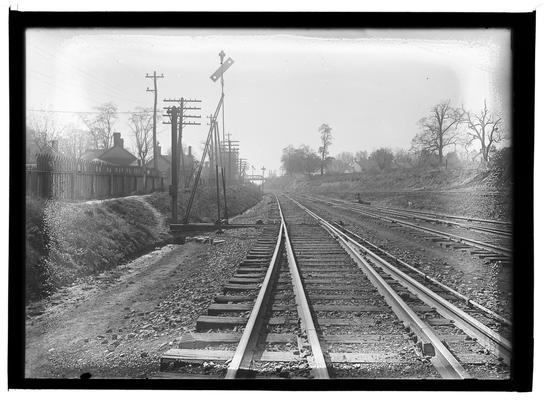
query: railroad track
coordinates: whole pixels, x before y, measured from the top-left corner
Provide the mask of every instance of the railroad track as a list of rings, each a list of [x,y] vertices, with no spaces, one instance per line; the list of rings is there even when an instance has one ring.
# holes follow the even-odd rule
[[[433,218],[437,219],[448,220],[459,220],[471,223],[477,223],[490,226],[496,229],[498,225],[499,226],[506,229],[506,232],[510,232],[512,227],[510,222],[505,221],[485,219],[473,217],[460,216],[456,215],[438,213],[434,212],[430,212],[419,210],[411,210],[399,208],[389,207],[379,207],[375,206],[373,207],[389,210],[398,211],[419,216],[424,216]],[[479,226],[473,226],[477,228]]]
[[[471,231],[500,236],[506,238],[511,239],[511,224],[507,222],[457,216],[433,213],[416,210],[411,210],[388,207],[361,204],[361,206],[370,210],[377,210],[390,216],[423,221],[433,224],[439,224],[449,226],[453,226]],[[335,201],[347,204],[354,204],[347,201],[334,199]],[[466,221],[461,223],[455,220]]]
[[[418,233],[421,238],[425,240],[430,240],[446,247],[468,251],[472,254],[491,262],[499,262],[505,264],[511,263],[512,252],[510,248],[500,244],[493,240],[492,243],[438,230],[407,221],[403,218],[412,218],[403,214],[401,218],[397,211],[394,216],[390,212],[379,209],[376,211],[362,205],[352,203],[348,202],[313,196],[300,195],[298,197],[309,201],[322,203],[335,208],[355,213],[363,216],[390,223],[392,228],[408,228],[413,231]],[[431,219],[431,221],[452,225],[456,223],[445,221],[441,222]],[[511,236],[503,235],[511,240]],[[476,230],[474,226],[470,230]]]
[[[356,238],[330,223],[292,199],[283,196],[271,210],[268,218],[279,222],[263,229],[263,235],[241,264],[233,278],[223,288],[223,294],[217,296],[206,314],[197,319],[196,332],[183,336],[179,349],[171,349],[161,358],[161,369],[174,371],[178,378],[212,377],[239,378],[340,378],[347,377],[370,378],[426,378],[430,379],[509,378],[510,343],[484,324],[420,283],[410,281]]]

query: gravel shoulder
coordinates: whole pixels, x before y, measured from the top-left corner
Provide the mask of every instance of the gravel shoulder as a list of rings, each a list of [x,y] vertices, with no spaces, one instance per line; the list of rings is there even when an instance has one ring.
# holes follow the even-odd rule
[[[29,378],[77,378],[87,373],[96,378],[147,378],[158,372],[160,355],[171,347],[175,347],[179,337],[184,333],[193,331],[198,317],[204,312],[220,288],[232,275],[236,267],[245,256],[259,235],[261,229],[245,228],[226,231],[222,234],[205,234],[225,241],[219,244],[189,242],[183,245],[167,245],[132,261],[96,276],[86,278],[27,309],[25,376]],[[252,213],[250,219],[261,218],[266,209],[266,201],[262,201]]]

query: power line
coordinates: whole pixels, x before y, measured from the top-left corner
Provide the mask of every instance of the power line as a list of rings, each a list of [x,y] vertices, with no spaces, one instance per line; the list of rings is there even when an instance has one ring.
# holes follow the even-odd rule
[[[124,95],[124,93],[115,88],[111,83],[98,76],[93,73],[86,71],[79,66],[70,61],[67,60],[67,58],[59,55],[52,54],[44,49],[40,47],[34,45],[30,47],[32,47],[51,59],[57,61],[59,61],[64,64],[70,66],[74,69],[85,75],[90,79],[102,85],[106,90],[110,90],[112,93],[117,92],[118,95]],[[66,61],[62,61],[63,58]]]
[[[82,79],[91,81],[102,86],[102,89],[94,87],[96,89],[104,91],[108,91],[110,93],[103,93],[117,98],[136,103],[136,101],[132,99],[125,97],[125,93],[116,88],[110,82],[98,77],[90,72],[84,70],[80,67],[71,62],[68,62],[66,58],[58,55],[54,55],[43,49],[37,46],[33,45],[29,47],[31,47],[38,51],[43,56],[48,57],[53,60],[61,63],[65,65],[69,66],[74,70],[79,72]]]
[[[58,113],[63,113],[84,114],[98,114],[102,112],[98,111],[81,111],[59,110],[55,110],[35,109],[27,109],[27,111],[37,112]],[[138,111],[117,111],[116,114],[151,114],[151,111],[147,112],[143,111],[142,112]]]
[[[92,98],[88,95],[90,94],[97,97],[115,98],[124,100],[128,100],[130,99],[125,98],[102,91],[99,87],[96,87],[91,85],[83,90],[82,89],[67,81],[55,81],[52,77],[42,73],[42,72],[31,69],[29,69],[29,73],[38,75],[46,79],[37,79],[38,82],[45,84],[50,86],[56,90],[61,90],[67,93],[71,90],[77,91],[78,96],[84,97],[92,103],[96,102],[97,98]],[[130,100],[131,102],[137,103],[136,101]]]
[[[52,78],[38,71],[30,70],[31,73],[38,74],[42,76],[47,79],[39,79],[37,80],[39,83],[47,85],[56,90],[64,91],[66,93],[73,94],[71,90],[78,90],[78,96],[82,97],[92,103],[97,100],[91,98],[88,93],[83,92],[74,86],[65,81],[61,81],[60,84],[51,82]],[[72,86],[72,88],[65,86]]]

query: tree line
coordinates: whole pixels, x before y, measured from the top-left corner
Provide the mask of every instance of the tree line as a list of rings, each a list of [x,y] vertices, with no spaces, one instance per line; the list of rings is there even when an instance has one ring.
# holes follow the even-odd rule
[[[454,107],[448,99],[439,103],[432,107],[427,115],[418,121],[419,131],[412,140],[410,149],[393,150],[387,147],[381,147],[369,153],[363,150],[354,152],[342,152],[333,157],[329,156],[329,149],[332,143],[332,128],[327,124],[322,124],[318,129],[320,140],[318,151],[314,152],[307,144],[296,148],[291,145],[283,149],[281,160],[283,172],[289,175],[298,174],[312,175],[318,172],[322,175],[326,173],[346,173],[369,170],[383,170],[432,166],[449,168],[474,167],[488,168],[495,165],[503,166],[509,162],[511,148],[505,147],[500,149],[496,146],[506,139],[502,118],[489,109],[484,99],[482,110],[474,112],[461,107]],[[453,147],[453,151],[448,151]]]
[[[27,122],[27,138],[34,140],[40,149],[49,144],[54,140],[58,141],[59,150],[63,155],[73,158],[79,158],[87,149],[109,149],[113,143],[113,133],[120,114],[116,104],[109,102],[95,107],[94,112],[83,114],[79,117],[84,129],[78,129],[73,126],[60,126],[51,113],[30,113]],[[152,156],[153,109],[137,107],[128,114],[128,125],[131,131],[130,137],[132,145],[131,150],[143,166]]]

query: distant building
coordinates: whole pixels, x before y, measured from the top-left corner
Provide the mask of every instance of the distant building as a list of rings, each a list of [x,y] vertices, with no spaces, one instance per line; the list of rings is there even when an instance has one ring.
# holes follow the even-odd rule
[[[26,150],[25,163],[29,165],[36,165],[36,160],[37,154],[41,154],[62,155],[59,151],[58,146],[58,140],[52,140],[48,143],[40,146],[33,137],[27,136],[26,146]]]
[[[158,155],[157,160],[157,166],[161,176],[170,177],[171,158],[170,155],[163,155],[161,152],[161,146],[157,146],[157,151]],[[154,158],[152,158],[146,163],[146,167],[150,169],[154,168]]]
[[[171,182],[171,155],[163,155],[161,152],[161,146],[157,146],[157,151],[158,155],[157,159],[158,163],[158,169],[161,175],[166,178],[169,183]],[[192,147],[188,145],[188,153],[183,155],[183,167],[184,165],[183,176],[185,182],[192,174],[194,166],[194,159],[192,155]],[[146,168],[154,168],[154,158],[151,158],[146,164]]]
[[[121,132],[114,132],[113,137],[113,146],[107,149],[90,149],[86,151],[81,155],[81,159],[89,161],[98,161],[117,166],[126,166],[137,165],[137,157],[124,148],[124,141],[121,137]]]

